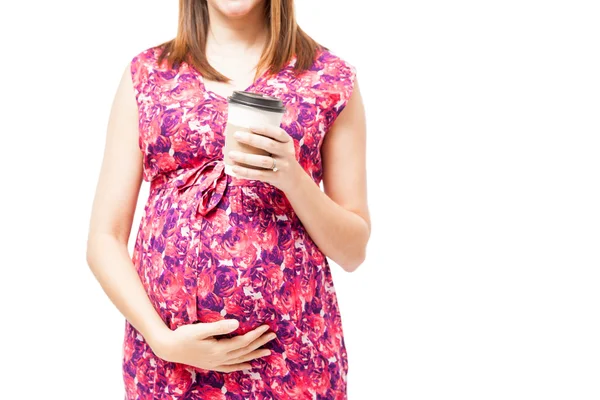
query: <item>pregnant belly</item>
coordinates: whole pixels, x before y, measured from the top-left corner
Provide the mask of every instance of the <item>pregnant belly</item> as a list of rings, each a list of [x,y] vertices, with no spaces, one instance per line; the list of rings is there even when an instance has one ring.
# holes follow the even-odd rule
[[[196,288],[197,308],[197,317],[199,322],[209,322],[225,318],[234,318],[240,321],[240,327],[234,334],[243,333],[269,321],[284,320],[295,321],[298,317],[298,292],[295,265],[294,242],[289,221],[285,216],[278,218],[274,215],[254,213],[227,225],[215,224],[212,231],[206,230],[203,235],[204,239],[196,262],[197,284]]]
[[[340,342],[328,342],[338,340],[337,329],[329,330],[327,326],[336,327],[337,314],[329,305],[331,299],[323,297],[327,293],[322,283],[324,259],[295,216],[282,207],[280,211],[271,206],[257,190],[240,187],[229,192],[222,205],[207,217],[191,218],[172,204],[160,204],[161,214],[149,213],[153,218],[147,220],[136,243],[135,258],[138,271],[153,304],[167,325],[172,329],[188,324],[212,322],[224,319],[237,319],[240,325],[235,331],[219,337],[235,337],[266,323],[278,337],[262,346],[273,351],[270,356],[251,361],[255,371],[264,371],[272,376],[288,374],[288,368],[305,365],[311,360],[320,360],[319,353],[328,359],[339,359]]]
[[[256,207],[256,202],[264,197],[255,196],[257,191],[242,193],[247,188],[237,187],[232,189],[221,207],[205,218],[186,218],[173,207],[164,207],[168,211],[147,225],[145,231],[136,247],[135,257],[139,262],[138,271],[153,304],[163,319],[172,330],[184,324],[200,322],[212,322],[228,318],[237,319],[241,324],[231,335],[244,333],[264,323],[283,324],[284,320],[294,324],[298,321],[300,308],[295,242],[290,215],[285,213],[275,213],[272,207]]]

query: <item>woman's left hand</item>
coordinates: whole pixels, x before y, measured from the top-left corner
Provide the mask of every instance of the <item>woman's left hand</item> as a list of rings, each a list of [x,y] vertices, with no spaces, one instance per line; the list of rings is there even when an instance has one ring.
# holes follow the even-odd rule
[[[267,151],[271,156],[259,155],[236,151],[231,151],[227,154],[233,161],[245,164],[269,169],[249,168],[238,165],[233,166],[233,173],[242,178],[263,181],[269,183],[285,192],[290,188],[294,186],[301,174],[305,172],[296,159],[294,142],[292,137],[282,128],[271,125],[266,125],[262,127],[250,127],[251,132],[237,131],[234,135],[235,139],[245,144]],[[277,171],[271,170],[275,164]]]

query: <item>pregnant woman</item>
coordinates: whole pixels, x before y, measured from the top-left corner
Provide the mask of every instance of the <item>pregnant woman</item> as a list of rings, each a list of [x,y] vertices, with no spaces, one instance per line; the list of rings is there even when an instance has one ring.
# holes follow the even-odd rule
[[[123,352],[123,371],[126,399],[346,399],[348,363],[341,318],[327,257],[350,273],[363,263],[370,234],[370,222],[367,204],[365,154],[366,139],[364,110],[353,67],[310,38],[296,25],[292,0],[180,0],[179,30],[175,39],[142,51],[127,65],[116,93],[108,125],[103,161],[92,210],[86,260],[105,292],[126,319]],[[256,126],[236,139],[270,154],[228,153],[231,159],[248,165],[236,167],[234,176],[224,173],[223,149],[228,110],[227,98],[237,89],[280,98],[287,109],[280,126]],[[142,179],[151,183],[131,258],[127,246]]]

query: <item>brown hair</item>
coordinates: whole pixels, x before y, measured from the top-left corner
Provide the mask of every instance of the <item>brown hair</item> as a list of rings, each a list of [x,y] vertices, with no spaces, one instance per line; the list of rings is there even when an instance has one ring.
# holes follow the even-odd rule
[[[307,70],[312,66],[318,49],[325,49],[298,27],[295,17],[293,0],[266,0],[265,13],[267,18],[268,30],[267,44],[257,65],[257,76],[260,71],[266,70],[271,73],[275,73],[280,70],[296,55],[296,62],[294,69],[297,73]],[[158,64],[162,63],[166,58],[169,68],[182,62],[187,62],[197,69],[205,78],[227,83],[229,79],[211,66],[206,57],[205,50],[209,24],[208,6],[206,0],[179,0],[179,17],[178,32],[176,38],[162,44],[163,50],[158,59]]]

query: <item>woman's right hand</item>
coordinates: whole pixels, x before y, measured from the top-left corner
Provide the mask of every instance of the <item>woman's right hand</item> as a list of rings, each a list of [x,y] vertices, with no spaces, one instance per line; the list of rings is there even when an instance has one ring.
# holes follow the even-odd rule
[[[231,372],[251,368],[249,361],[272,354],[269,349],[258,349],[276,336],[274,332],[265,333],[269,330],[269,325],[263,325],[242,335],[223,339],[217,339],[212,336],[226,334],[236,330],[240,323],[234,319],[207,323],[196,323],[181,326],[172,331],[168,331],[151,346],[155,354],[166,361],[180,363],[208,370],[223,372]]]

